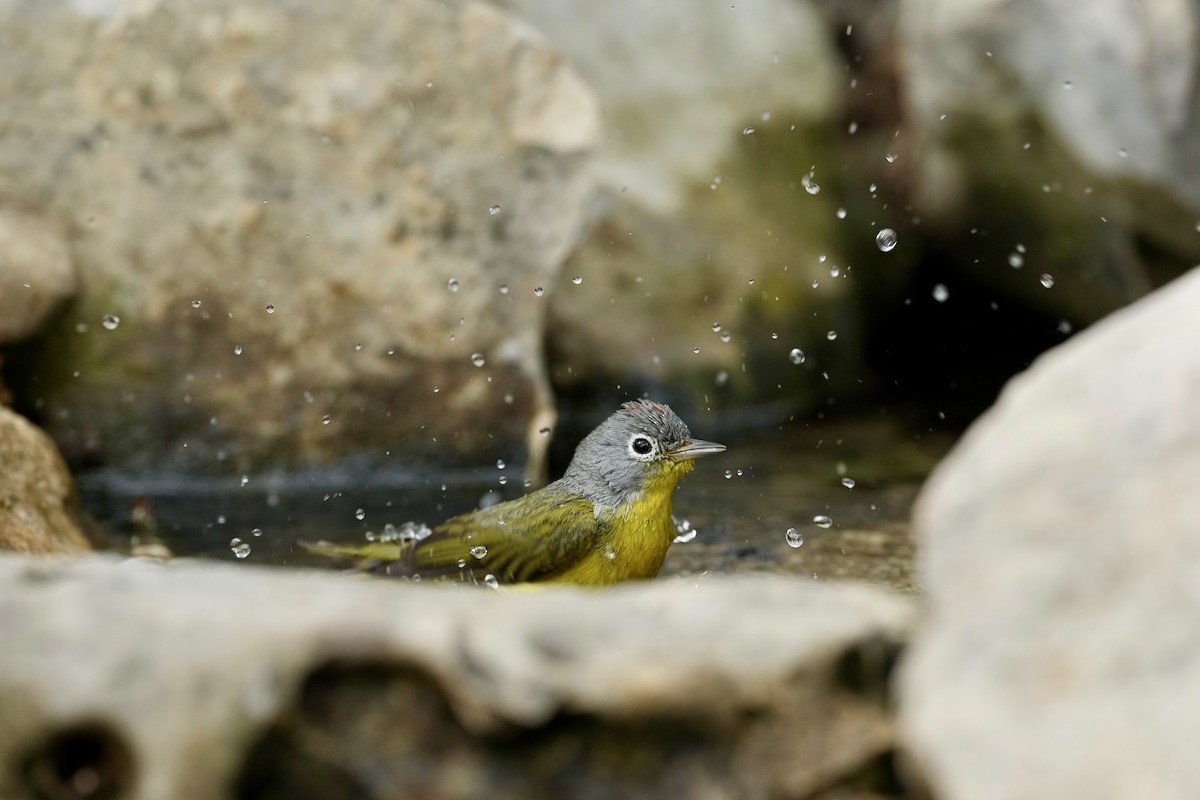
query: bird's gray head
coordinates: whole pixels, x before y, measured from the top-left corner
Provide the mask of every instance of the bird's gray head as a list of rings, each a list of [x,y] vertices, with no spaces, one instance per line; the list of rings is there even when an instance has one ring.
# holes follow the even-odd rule
[[[625,404],[582,440],[562,480],[564,487],[587,498],[599,507],[614,508],[635,498],[643,489],[650,478],[657,475],[676,474],[669,487],[691,468],[691,460],[699,456],[723,451],[726,447],[716,443],[693,439],[687,426],[668,406],[647,400],[636,400]]]

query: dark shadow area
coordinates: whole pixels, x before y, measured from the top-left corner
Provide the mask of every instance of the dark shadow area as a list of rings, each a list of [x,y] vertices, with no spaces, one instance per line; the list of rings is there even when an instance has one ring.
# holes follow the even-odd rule
[[[56,731],[39,744],[26,756],[20,769],[21,780],[29,797],[35,800],[117,800],[133,796],[136,774],[132,751],[121,735],[109,725],[98,722],[85,722]]]

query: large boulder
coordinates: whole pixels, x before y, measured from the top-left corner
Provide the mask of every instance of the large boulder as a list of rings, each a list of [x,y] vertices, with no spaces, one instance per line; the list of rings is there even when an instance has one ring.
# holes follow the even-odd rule
[[[57,797],[80,785],[125,798],[254,798],[677,797],[816,797],[886,761],[894,741],[885,690],[888,668],[913,619],[909,603],[867,588],[778,579],[669,581],[600,593],[557,589],[506,595],[483,589],[363,581],[322,573],[294,573],[210,564],[151,565],[97,558],[58,563],[9,558],[0,561],[0,783],[3,796]]]
[[[551,304],[549,348],[555,387],[588,403],[615,384],[640,389],[667,387],[701,407],[731,407],[766,400],[804,405],[829,391],[827,368],[836,386],[851,385],[858,323],[849,303],[855,282],[847,279],[851,247],[844,241],[868,213],[838,214],[839,204],[854,205],[838,190],[848,183],[833,132],[838,117],[838,58],[821,13],[811,3],[782,0],[750,0],[735,7],[697,6],[686,1],[591,3],[580,0],[517,0],[515,6],[569,56],[598,94],[608,133],[593,165],[602,193],[593,227],[560,276],[557,300]],[[806,364],[793,364],[788,356],[795,347],[806,352]],[[825,338],[830,329],[839,331],[836,344]]]
[[[23,417],[0,406],[0,549],[28,553],[75,553],[89,550],[90,546],[79,525],[80,513],[71,478],[53,442],[39,429]]]
[[[928,481],[914,511],[920,570],[929,611],[902,671],[903,736],[941,798],[984,800],[1055,798],[1194,797],[1200,773],[1191,745],[1200,726],[1200,641],[1196,637],[1200,565],[1200,507],[1191,496],[1200,468],[1200,269],[1187,275],[1050,352],[1008,386],[995,407],[976,423]]]
[[[600,134],[596,98],[572,68],[511,12],[486,2],[342,3],[301,2],[85,3],[53,1],[0,3],[0,177],[5,197],[60,228],[83,282],[81,297],[32,361],[19,401],[38,412],[69,457],[131,468],[178,467],[192,472],[326,461],[354,453],[404,453],[410,462],[435,448],[441,461],[521,460],[528,446],[538,456],[554,413],[540,353],[544,297],[582,226],[592,181],[583,167]]]

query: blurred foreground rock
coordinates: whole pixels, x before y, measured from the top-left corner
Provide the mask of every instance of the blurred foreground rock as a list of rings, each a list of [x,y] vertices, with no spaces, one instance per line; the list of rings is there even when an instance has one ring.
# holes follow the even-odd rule
[[[0,181],[6,202],[60,230],[81,279],[82,295],[41,348],[22,354],[22,403],[36,411],[72,461],[214,472],[325,461],[352,454],[402,452],[410,463],[435,450],[439,461],[522,460],[527,446],[536,460],[547,438],[536,431],[554,422],[541,351],[544,303],[534,290],[549,286],[581,229],[592,182],[583,165],[600,132],[595,97],[571,67],[509,11],[486,2],[338,3],[302,2],[79,3],[49,0],[0,4]],[[0,256],[0,289],[22,279]]]
[[[907,602],[864,588],[775,579],[654,583],[601,594],[558,590],[506,595],[480,589],[363,581],[322,573],[297,573],[204,564],[162,566],[101,558],[50,562],[8,557],[0,566],[0,795],[8,798],[63,797],[63,787],[102,787],[105,798],[236,798],[701,797],[705,798],[816,797],[886,764],[894,741],[885,686],[890,665],[913,620]]]
[[[930,479],[916,506],[919,562],[928,606],[924,627],[903,667],[901,700],[904,737],[942,800],[1037,800],[1041,798],[1193,798],[1200,779],[1193,746],[1200,727],[1200,640],[1197,626],[1200,580],[1200,507],[1194,498],[1200,458],[1200,269],[1196,270],[1049,353],[1007,387],[995,408],[978,421]]]
[[[0,549],[29,553],[75,553],[90,550],[90,545],[78,526],[79,512],[71,478],[53,442],[40,430],[23,417],[0,406]]]

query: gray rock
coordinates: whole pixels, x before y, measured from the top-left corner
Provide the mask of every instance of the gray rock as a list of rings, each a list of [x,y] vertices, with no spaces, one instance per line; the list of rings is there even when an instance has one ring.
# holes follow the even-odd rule
[[[60,232],[51,224],[38,216],[9,209],[0,209],[0,345],[20,341],[34,335],[78,291],[78,282],[66,241]]]
[[[919,565],[929,608],[925,624],[902,670],[903,734],[941,799],[1189,797],[1200,783],[1200,768],[1190,746],[1200,725],[1200,650],[1195,633],[1200,551],[1200,508],[1190,495],[1200,471],[1200,269],[1189,274],[1045,355],[1007,387],[995,407],[978,421],[930,478],[916,505]]]
[[[586,153],[600,137],[597,100],[572,68],[511,12],[485,2],[338,3],[136,3],[0,3],[0,176],[6,198],[61,226],[82,280],[82,296],[44,348],[27,400],[44,409],[47,427],[72,458],[89,455],[126,468],[173,466],[195,471],[326,460],[365,451],[453,457],[473,463],[500,455],[517,462],[528,445],[535,463],[546,439],[535,432],[554,421],[540,345],[545,303],[533,290],[550,285],[582,226],[593,179],[585,171]]]
[[[927,225],[944,239],[942,250],[969,252],[974,260],[962,262],[971,279],[1077,325],[1097,320],[1185,270],[1200,259],[1200,239],[1194,230],[1200,206],[1200,98],[1194,78],[1200,53],[1194,45],[1200,16],[1196,3],[1172,0],[1148,4],[1124,0],[1104,0],[1090,5],[1085,20],[1073,7],[1045,0],[915,0],[901,5],[899,32],[906,72],[903,77],[912,135],[919,143],[915,205]],[[1007,253],[1026,265],[1022,271],[1005,268]],[[1043,273],[1054,278],[1054,292],[1039,286]]]
[[[52,441],[39,429],[23,417],[0,405],[0,549],[29,553],[75,553],[89,550],[90,546],[79,526],[79,510],[70,475]]]
[[[110,782],[123,798],[209,798],[229,795],[264,797],[597,797],[738,797],[807,796],[859,771],[892,747],[891,721],[884,701],[887,666],[913,620],[908,602],[864,588],[772,579],[669,581],[600,593],[554,590],[501,595],[484,589],[363,581],[322,573],[286,573],[258,568],[176,563],[166,566],[101,559],[49,562],[7,557],[0,562],[0,792],[17,797],[34,778],[53,782],[61,748],[84,739],[92,755],[59,781]]]
[[[827,131],[838,115],[840,65],[821,12],[808,2],[753,0],[732,7],[697,7],[688,1],[591,3],[578,0],[516,0],[514,5],[574,62],[599,95],[608,134],[593,163],[602,192],[593,228],[560,277],[549,320],[551,359],[563,367],[553,375],[556,386],[589,398],[615,384],[637,387],[665,385],[705,408],[787,395],[795,400],[832,391],[820,371],[827,368],[836,383],[852,372],[855,319],[846,305],[854,283],[830,277],[831,267],[845,268],[849,260],[837,187],[845,178]],[[797,369],[787,357],[798,346],[810,356],[805,367]],[[831,326],[840,329],[838,347],[830,347],[824,337]],[[845,370],[831,366],[845,356]]]

